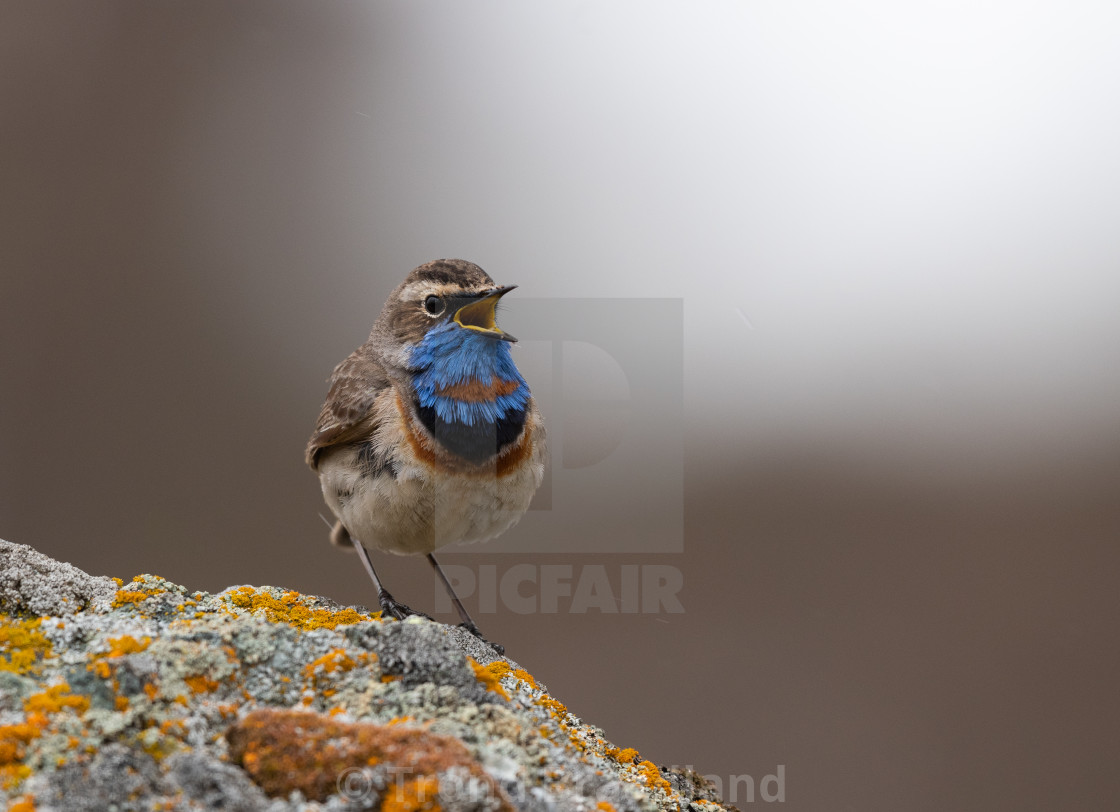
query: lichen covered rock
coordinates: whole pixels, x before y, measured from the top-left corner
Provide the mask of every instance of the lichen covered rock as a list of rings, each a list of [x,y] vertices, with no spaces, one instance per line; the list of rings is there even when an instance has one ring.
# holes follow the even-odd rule
[[[130,583],[95,577],[22,546],[0,541],[0,801],[10,810],[326,810],[483,812],[505,810],[714,810],[723,808],[705,786],[608,743],[599,730],[575,717],[529,674],[464,631],[419,618],[381,621],[380,614],[272,587],[233,587],[215,595],[192,591],[152,575],[139,576]]]

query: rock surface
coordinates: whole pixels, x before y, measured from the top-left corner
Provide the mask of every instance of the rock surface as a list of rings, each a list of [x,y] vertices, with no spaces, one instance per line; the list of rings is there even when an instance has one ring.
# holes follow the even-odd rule
[[[21,545],[0,541],[0,800],[11,810],[332,810],[482,812],[486,810],[710,811],[726,809],[698,776],[656,766],[606,741],[601,731],[575,717],[528,673],[460,629],[418,618],[382,622],[378,613],[272,587],[234,586],[216,595],[192,591],[152,575],[137,576],[131,583],[87,574]]]

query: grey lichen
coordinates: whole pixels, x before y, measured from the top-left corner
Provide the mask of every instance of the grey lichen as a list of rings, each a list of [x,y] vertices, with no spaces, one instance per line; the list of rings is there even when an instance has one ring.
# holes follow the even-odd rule
[[[642,812],[724,809],[703,786],[608,743],[598,729],[576,718],[521,668],[463,631],[419,618],[383,622],[377,613],[275,588],[232,587],[215,595],[192,591],[152,575],[139,576],[129,584],[92,576],[21,545],[0,541],[0,801],[15,809],[98,810],[104,809],[355,810],[606,810]]]

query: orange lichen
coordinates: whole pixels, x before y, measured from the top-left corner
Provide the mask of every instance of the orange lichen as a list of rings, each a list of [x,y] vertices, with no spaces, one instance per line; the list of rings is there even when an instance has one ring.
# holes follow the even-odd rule
[[[339,625],[348,625],[360,622],[378,619],[380,613],[366,615],[349,608],[334,610],[309,607],[304,601],[304,596],[294,591],[288,591],[278,598],[263,590],[259,591],[249,586],[243,586],[232,591],[227,597],[234,606],[254,612],[263,612],[269,621],[285,623],[303,629],[334,628]]]
[[[355,764],[389,764],[407,772],[410,781],[433,781],[437,774],[451,767],[464,768],[475,778],[487,785],[493,797],[500,799],[501,809],[513,811],[498,786],[458,740],[414,728],[382,726],[369,723],[344,723],[325,714],[288,710],[260,710],[253,712],[232,726],[227,734],[231,759],[242,766],[262,789],[271,797],[286,797],[294,790],[299,790],[307,799],[322,801],[336,792],[338,778]],[[382,810],[435,810],[435,806],[390,806],[387,797],[383,802]],[[416,785],[415,790],[429,789],[425,803],[434,803],[434,784]],[[418,791],[411,798],[418,801]]]
[[[0,671],[8,671],[20,674],[38,674],[41,670],[41,661],[52,655],[52,647],[50,642],[39,630],[41,619],[16,620],[4,615],[0,615]]]
[[[499,680],[507,676],[512,676],[524,682],[534,690],[541,690],[532,675],[523,669],[519,668],[515,669],[510,666],[508,662],[501,660],[496,660],[483,667],[486,671],[495,678]]]
[[[181,743],[172,738],[164,737],[142,744],[142,749],[156,760],[160,761],[180,749]],[[156,806],[155,809],[159,809],[164,808]]]
[[[540,691],[540,695],[534,699],[535,704],[546,709],[550,715],[568,735],[572,745],[581,750],[585,750],[587,745],[578,733],[576,728],[568,724],[567,718],[570,714],[569,710],[561,703],[548,694],[535,680],[531,674],[520,668],[512,668],[506,661],[496,660],[482,668],[490,677],[498,681],[507,676],[511,676],[524,683],[535,691]]]
[[[642,761],[637,765],[638,772],[645,777],[647,786],[661,789],[667,793],[672,792],[672,786],[667,780],[663,778],[658,767],[648,760]]]
[[[468,657],[468,662],[474,672],[476,679],[489,691],[497,693],[508,700],[510,696],[501,684],[500,677],[492,670],[486,666],[482,665],[472,657]]]
[[[10,790],[31,774],[30,767],[21,763],[27,755],[27,747],[30,742],[40,737],[50,725],[50,715],[68,708],[83,714],[89,707],[89,701],[87,697],[70,694],[68,684],[62,683],[25,698],[23,705],[27,716],[25,722],[19,724],[0,726],[0,786]]]
[[[536,701],[537,704],[547,709],[554,718],[563,723],[569,714],[568,709],[560,702],[547,694],[543,694]]]
[[[25,754],[25,747],[30,741],[41,735],[41,729],[38,725],[26,723],[0,726],[0,765],[6,766],[22,760]]]
[[[150,700],[154,701],[158,695],[159,691],[158,687],[154,683],[146,682],[143,687],[144,692]]]
[[[13,802],[8,808],[8,812],[35,812],[36,807],[35,807],[32,796],[26,794],[21,800]]]
[[[11,765],[0,765],[0,788],[8,790],[12,789],[18,786],[32,774],[32,770],[28,765],[20,764],[15,764]]]
[[[162,589],[155,589],[150,591],[121,589],[117,591],[112,603],[112,608],[121,608],[130,605],[134,607],[151,597],[166,591]]]
[[[348,655],[344,649],[336,648],[316,659],[303,668],[304,676],[309,680],[313,680],[322,675],[332,673],[336,671],[346,672],[354,668],[357,664],[353,658]]]
[[[611,746],[605,747],[605,754],[623,764],[632,764],[637,760],[639,755],[637,750],[632,748],[626,748],[624,749]]]
[[[219,682],[204,675],[200,674],[183,678],[185,682],[194,694],[196,694],[216,692],[220,686]]]
[[[65,708],[71,708],[80,714],[88,710],[90,703],[88,697],[71,694],[69,685],[65,683],[60,683],[49,688],[45,691],[28,696],[23,702],[24,710],[29,714],[51,714],[59,712]]]
[[[152,641],[150,637],[145,636],[139,641],[129,635],[125,635],[117,638],[110,638],[107,642],[109,646],[109,651],[101,655],[107,658],[117,658],[129,654],[141,652],[147,649],[150,645]]]
[[[397,784],[386,790],[382,798],[381,812],[440,812],[441,808],[437,801],[439,787],[438,782],[435,778],[423,777],[406,782]]]
[[[602,812],[616,812],[615,807],[609,802],[605,801],[601,801],[597,803],[596,808]]]

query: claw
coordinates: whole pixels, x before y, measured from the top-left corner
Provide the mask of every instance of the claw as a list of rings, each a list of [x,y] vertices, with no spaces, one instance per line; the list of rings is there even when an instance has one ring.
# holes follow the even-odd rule
[[[378,594],[378,598],[383,617],[391,617],[397,620],[403,620],[410,616],[419,616],[427,619],[432,620],[430,616],[422,612],[412,609],[406,605],[397,601],[385,590],[381,589]]]
[[[488,645],[500,656],[504,655],[505,651],[504,646],[490,641],[485,638],[478,627],[472,622],[464,622],[457,625],[461,628],[467,631],[484,643]]]

